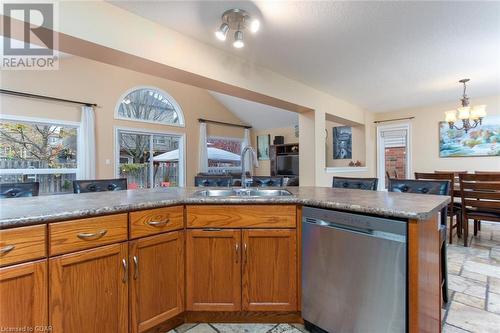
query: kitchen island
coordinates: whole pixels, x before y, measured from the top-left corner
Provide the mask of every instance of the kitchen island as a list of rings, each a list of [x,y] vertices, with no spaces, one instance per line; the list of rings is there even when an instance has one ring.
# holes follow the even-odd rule
[[[54,332],[161,332],[187,321],[228,322],[301,322],[301,267],[302,207],[307,206],[407,222],[408,292],[408,332],[440,332],[439,228],[438,213],[449,201],[449,197],[313,187],[287,188],[294,195],[271,197],[209,197],[197,195],[199,188],[135,190],[12,199],[0,201],[0,293],[0,327],[30,327],[51,325]]]

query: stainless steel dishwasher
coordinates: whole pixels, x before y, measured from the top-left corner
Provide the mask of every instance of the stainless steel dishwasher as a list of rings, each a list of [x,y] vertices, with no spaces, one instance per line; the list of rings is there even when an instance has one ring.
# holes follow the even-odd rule
[[[308,328],[322,332],[339,333],[385,333],[406,332],[407,311],[406,304],[407,229],[406,222],[395,220],[308,207],[303,207],[302,260],[302,315]]]

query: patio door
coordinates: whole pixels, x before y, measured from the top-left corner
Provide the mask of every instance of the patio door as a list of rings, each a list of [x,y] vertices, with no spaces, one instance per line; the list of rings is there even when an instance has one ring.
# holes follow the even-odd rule
[[[383,190],[387,189],[388,183],[388,177],[401,179],[408,178],[412,178],[411,165],[410,124],[398,124],[396,125],[383,125],[377,127],[377,158],[378,170],[377,175],[379,179],[379,190]]]
[[[152,132],[145,132],[129,129],[116,129],[116,176],[122,178],[127,178],[129,189],[161,187],[171,187],[184,186],[184,135]]]

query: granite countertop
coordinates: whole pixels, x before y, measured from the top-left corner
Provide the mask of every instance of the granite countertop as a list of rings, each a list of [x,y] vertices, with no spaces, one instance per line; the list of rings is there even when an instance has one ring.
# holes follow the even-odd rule
[[[137,210],[183,204],[298,204],[322,208],[342,210],[389,217],[423,220],[428,218],[450,202],[450,198],[445,196],[399,193],[392,193],[380,191],[369,191],[346,189],[337,189],[326,187],[291,187],[287,189],[295,195],[283,197],[201,197],[194,194],[202,188],[190,187],[186,188],[162,188],[79,194],[71,194],[0,200],[0,229],[37,224]]]

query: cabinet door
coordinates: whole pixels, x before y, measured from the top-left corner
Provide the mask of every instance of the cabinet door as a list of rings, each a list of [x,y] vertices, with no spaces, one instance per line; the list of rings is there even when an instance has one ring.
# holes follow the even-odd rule
[[[50,285],[49,318],[54,332],[67,333],[110,332],[125,333],[128,329],[128,278],[127,243],[120,243],[98,248],[69,254],[50,259]]]
[[[25,328],[29,331],[36,331],[35,327],[47,326],[47,260],[42,260],[3,268],[0,269],[0,331],[13,331]]]
[[[280,230],[243,230],[243,260],[242,305],[244,311],[297,311],[297,262],[296,229],[284,229]]]
[[[140,239],[130,243],[130,250],[129,261],[132,266],[130,272],[131,332],[143,332],[175,316],[183,311],[184,279],[184,258],[183,231],[178,231]]]
[[[187,230],[186,262],[187,268],[186,274],[187,284],[186,296],[187,300],[187,310],[194,311],[241,311],[241,253],[240,248],[241,234],[240,230],[225,229],[227,230]]]

